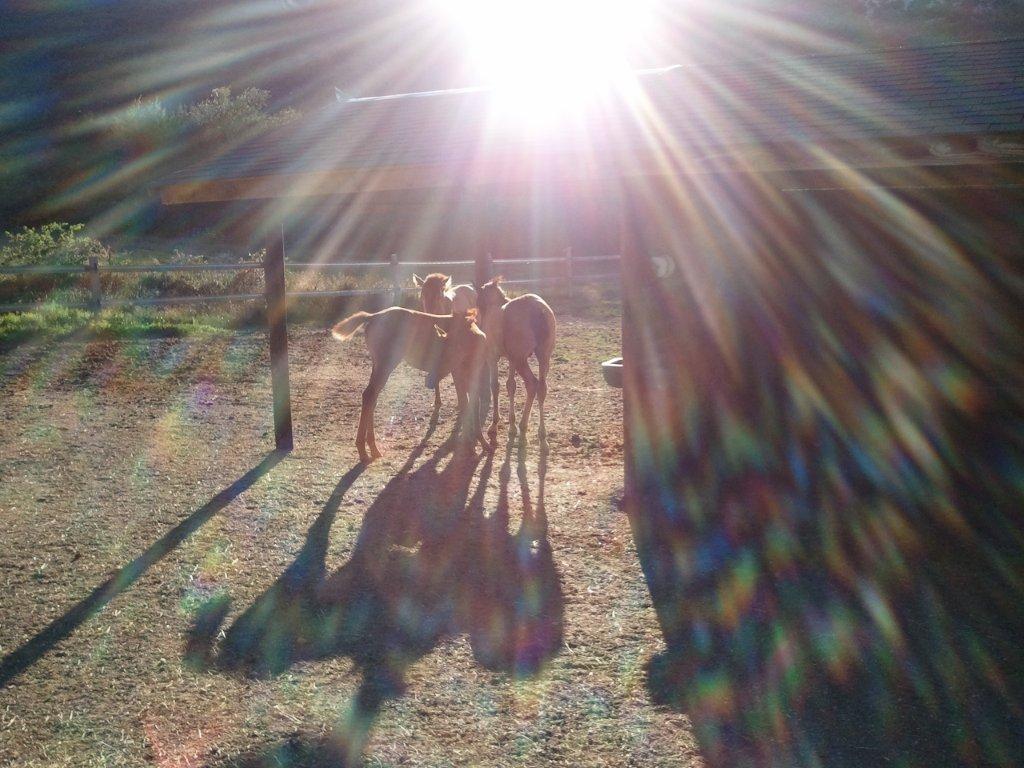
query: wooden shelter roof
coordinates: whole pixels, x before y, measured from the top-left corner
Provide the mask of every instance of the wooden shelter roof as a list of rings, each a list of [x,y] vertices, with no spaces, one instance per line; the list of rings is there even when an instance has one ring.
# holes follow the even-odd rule
[[[480,88],[350,99],[273,134],[232,148],[213,162],[176,173],[164,190],[164,202],[172,203],[299,195],[343,194],[501,182],[535,170],[538,164],[564,174],[607,175],[827,167],[835,164],[870,165],[961,163],[972,158],[988,162],[1024,159],[1024,40],[1003,40],[675,67],[638,73],[633,84],[594,101],[583,114],[542,131],[521,131],[503,120],[490,91]]]

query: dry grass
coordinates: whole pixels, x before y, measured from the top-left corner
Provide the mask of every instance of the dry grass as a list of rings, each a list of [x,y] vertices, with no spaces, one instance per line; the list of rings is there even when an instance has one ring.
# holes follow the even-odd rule
[[[186,635],[199,612],[220,596],[231,597],[225,628],[258,600],[304,550],[313,524],[335,498],[325,565],[328,578],[349,563],[367,516],[422,500],[394,479],[427,430],[431,394],[418,373],[399,368],[378,406],[378,438],[388,457],[360,474],[339,497],[338,482],[355,464],[354,427],[368,366],[361,337],[342,347],[318,329],[297,327],[290,338],[297,448],[236,497],[214,497],[263,461],[272,442],[265,338],[257,333],[222,337],[24,345],[6,354],[0,365],[0,541],[0,655],[20,652],[28,667],[0,691],[0,766],[252,765],[295,756],[310,766],[323,757],[321,738],[349,713],[366,666],[356,662],[364,649],[296,663],[267,679],[191,669],[182,662]],[[447,632],[423,649],[405,670],[405,692],[386,701],[372,723],[364,754],[367,765],[592,765],[697,766],[701,762],[686,717],[653,708],[644,687],[643,664],[662,644],[626,521],[616,504],[622,485],[621,394],[604,386],[597,363],[619,351],[618,320],[609,314],[562,319],[548,398],[550,452],[545,485],[549,548],[561,595],[563,643],[537,675],[521,679],[482,667],[465,632]],[[80,616],[72,610],[113,573],[145,552],[163,554],[97,597],[98,613]],[[433,456],[451,428],[453,396],[448,383],[440,426],[410,469],[411,476]],[[484,513],[500,507],[502,448],[486,478]],[[525,499],[514,470],[507,488],[511,531],[518,526]],[[531,443],[524,462],[527,496],[539,494],[538,452]],[[40,634],[56,623],[71,633],[41,654]],[[440,587],[471,595],[475,583]],[[170,549],[150,549],[171,530]]]

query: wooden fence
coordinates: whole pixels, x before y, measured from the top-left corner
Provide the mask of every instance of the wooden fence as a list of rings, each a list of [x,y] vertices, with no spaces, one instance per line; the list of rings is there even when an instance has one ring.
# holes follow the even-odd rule
[[[558,257],[515,259],[494,259],[486,253],[473,260],[429,262],[400,260],[398,254],[391,254],[389,261],[324,263],[318,262],[285,262],[282,239],[271,243],[262,262],[195,264],[149,264],[100,265],[96,257],[90,257],[87,265],[44,265],[0,267],[0,275],[88,274],[89,303],[65,303],[62,307],[99,311],[103,308],[127,306],[145,307],[225,301],[265,300],[270,353],[276,449],[289,452],[293,446],[287,343],[287,304],[289,299],[378,295],[391,295],[394,304],[400,303],[405,293],[419,290],[410,284],[414,270],[451,272],[473,268],[474,283],[479,285],[497,274],[517,272],[530,265],[556,274],[527,277],[513,275],[505,278],[504,284],[519,285],[586,282],[619,278],[619,254],[577,257],[569,247]],[[101,274],[224,271],[242,271],[262,269],[264,276],[264,293],[159,297],[125,299],[103,296]],[[387,270],[389,277],[385,285],[376,288],[317,291],[286,291],[287,270],[300,270],[304,272],[333,271],[364,273],[375,270]],[[26,302],[14,304],[0,304],[0,313],[26,311],[52,305],[52,302]],[[593,266],[615,263],[615,271],[594,271]]]
[[[405,293],[418,290],[410,284],[411,275],[417,270],[451,272],[472,267],[474,276],[465,280],[479,284],[495,274],[512,273],[503,282],[509,285],[543,284],[570,281],[597,281],[618,278],[618,271],[595,271],[593,266],[618,263],[619,255],[575,256],[570,247],[561,256],[517,259],[492,259],[488,253],[475,260],[447,261],[402,261],[397,254],[391,254],[389,261],[333,262],[284,262],[284,271],[362,273],[387,270],[388,278],[383,286],[365,289],[286,291],[287,298],[349,297],[392,294],[396,304]],[[149,307],[230,301],[245,301],[265,298],[265,293],[219,294],[183,296],[124,298],[103,295],[101,278],[103,274],[233,271],[263,271],[266,285],[268,260],[230,263],[176,264],[117,264],[101,265],[96,257],[90,257],[87,265],[41,265],[0,267],[0,275],[17,276],[72,274],[88,275],[89,302],[62,302],[57,305],[65,308],[94,310],[129,306]],[[27,311],[55,305],[51,301],[0,303],[0,313]],[[514,275],[524,268],[539,265],[556,274],[523,277]]]

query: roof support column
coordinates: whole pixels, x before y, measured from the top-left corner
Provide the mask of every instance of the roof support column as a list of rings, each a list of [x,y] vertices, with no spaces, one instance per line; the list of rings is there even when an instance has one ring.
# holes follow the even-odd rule
[[[665,486],[675,475],[674,434],[672,429],[675,413],[673,403],[677,394],[662,374],[663,368],[677,362],[660,355],[658,339],[665,331],[664,315],[670,312],[653,259],[655,244],[645,223],[644,211],[651,207],[645,191],[639,190],[627,180],[615,205],[619,216],[620,265],[623,290],[622,326],[625,490],[626,507],[642,568],[666,642],[670,648],[681,645],[685,619],[678,608],[683,604],[684,577],[677,569],[673,545],[677,535],[668,523],[674,510],[665,509]],[[663,351],[671,359],[671,348]]]

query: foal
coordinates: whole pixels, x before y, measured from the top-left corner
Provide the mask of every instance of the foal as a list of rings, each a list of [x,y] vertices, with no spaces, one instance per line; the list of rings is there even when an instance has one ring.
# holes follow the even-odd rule
[[[477,405],[486,396],[483,376],[486,372],[487,358],[487,338],[476,322],[477,310],[471,307],[465,315],[455,315],[447,333],[435,325],[436,334],[445,341],[437,369],[440,376],[446,376],[450,371],[455,382],[458,402],[459,430],[471,445],[478,441],[486,451],[492,452],[495,445],[487,443],[481,430],[483,418]]]
[[[438,315],[464,315],[477,306],[476,292],[470,285],[464,284],[452,287],[452,277],[439,273],[433,273],[422,279],[414,273],[413,278],[414,285],[420,288],[420,297],[423,312]],[[433,422],[436,422],[440,410],[441,402],[439,384],[444,377],[428,372],[426,383],[428,388],[433,388],[435,393]]]
[[[462,284],[452,287],[452,277],[439,273],[433,273],[422,279],[417,275],[413,275],[414,284],[421,289],[420,295],[423,311],[432,314],[466,314],[468,310],[477,307],[477,293],[469,284]]]
[[[539,436],[542,442],[547,438],[544,420],[544,403],[547,392],[546,379],[555,342],[556,320],[553,311],[542,298],[534,294],[525,294],[510,301],[500,286],[500,275],[481,286],[478,292],[478,300],[481,316],[481,324],[488,340],[488,364],[493,406],[493,420],[488,432],[493,438],[497,433],[499,418],[498,400],[499,390],[497,363],[500,356],[509,359],[509,374],[506,384],[509,400],[509,437],[515,437],[517,432],[515,418],[515,373],[519,374],[523,379],[527,394],[523,415],[519,423],[519,430],[524,438],[533,401],[537,397],[540,414]],[[532,354],[537,356],[540,379],[532,373],[528,359]]]
[[[453,375],[460,408],[460,427],[477,430],[469,436],[489,448],[480,431],[479,419],[467,414],[471,409],[463,409],[471,391],[475,397],[480,368],[484,363],[485,336],[475,324],[475,312],[459,317],[429,314],[399,307],[391,307],[375,313],[357,312],[333,326],[332,335],[340,341],[346,340],[365,324],[366,343],[373,363],[370,380],[362,396],[362,405],[355,443],[362,463],[368,463],[382,456],[375,443],[374,412],[378,397],[393,371],[401,360],[422,371],[437,371],[440,376]]]

